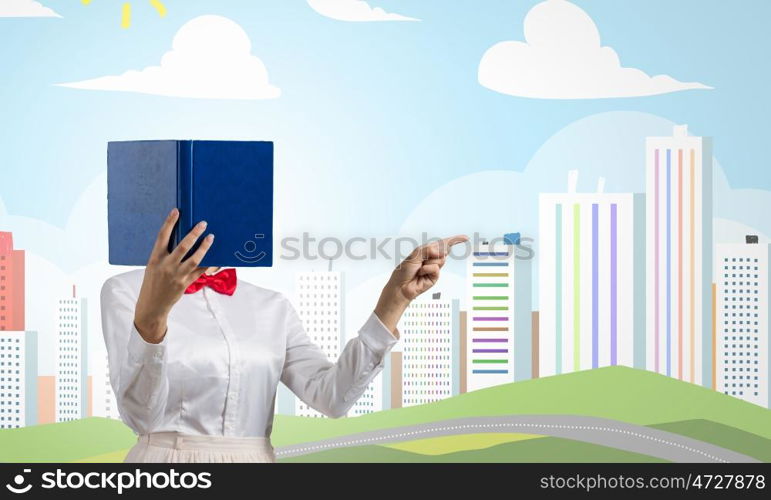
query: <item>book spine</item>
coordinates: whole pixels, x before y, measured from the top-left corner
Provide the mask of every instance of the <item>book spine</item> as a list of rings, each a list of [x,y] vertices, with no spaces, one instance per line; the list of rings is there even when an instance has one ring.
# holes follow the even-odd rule
[[[193,209],[193,197],[194,193],[193,188],[193,141],[178,141],[177,164],[177,206],[180,212],[180,218],[176,237],[175,246],[193,227],[195,223]]]

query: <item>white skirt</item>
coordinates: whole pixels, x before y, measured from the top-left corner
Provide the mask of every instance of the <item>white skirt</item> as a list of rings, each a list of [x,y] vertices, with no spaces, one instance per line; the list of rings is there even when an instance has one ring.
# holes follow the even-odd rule
[[[128,463],[224,463],[249,462],[272,463],[276,462],[275,454],[269,438],[263,437],[232,437],[184,434],[176,432],[159,432],[139,436],[138,441],[130,450],[123,462]]]

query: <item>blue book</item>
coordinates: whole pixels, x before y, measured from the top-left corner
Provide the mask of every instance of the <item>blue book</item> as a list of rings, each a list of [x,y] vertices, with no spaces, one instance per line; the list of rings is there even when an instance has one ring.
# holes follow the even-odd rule
[[[273,229],[273,142],[227,141],[168,140],[164,141],[144,141],[110,142],[108,146],[108,206],[109,264],[142,266],[146,264],[163,220],[173,207],[180,210],[180,218],[169,242],[170,251],[201,219],[209,222],[205,234],[215,233],[215,241],[202,262],[202,266],[245,267],[272,267]]]

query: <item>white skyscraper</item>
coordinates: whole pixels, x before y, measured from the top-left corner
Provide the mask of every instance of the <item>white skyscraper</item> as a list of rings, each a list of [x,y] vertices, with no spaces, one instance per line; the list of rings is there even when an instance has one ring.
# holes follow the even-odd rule
[[[38,354],[37,333],[28,331],[10,331],[0,330],[0,429],[18,428],[37,424],[38,413],[37,408],[38,401],[37,384],[37,360]]]
[[[646,363],[649,370],[694,383],[711,386],[711,343],[712,223],[712,155],[711,139],[689,136],[686,126],[677,126],[672,137],[652,137],[647,139],[646,150],[646,311]]]
[[[573,171],[567,193],[541,194],[539,201],[539,306],[540,310],[539,345],[539,376],[547,376],[607,366],[619,365],[644,367],[645,311],[644,278],[644,199],[642,194],[620,193],[575,193],[577,171]]]
[[[298,273],[295,280],[297,301],[297,311],[303,323],[305,330],[312,342],[318,345],[325,353],[330,361],[336,362],[341,352],[341,347],[343,308],[343,276],[341,272],[327,271],[323,272],[310,272]],[[295,397],[295,415],[300,416],[320,417],[322,415]]]
[[[771,260],[771,244],[758,244],[758,236],[747,236],[745,244],[719,244],[716,248],[715,270],[716,286],[715,370],[716,390],[767,408],[771,407],[771,388],[769,381],[771,370],[769,363],[769,264]]]
[[[76,297],[76,291],[73,285],[72,296],[58,300],[58,336],[56,387],[56,422],[63,422],[87,417],[87,361],[88,357],[87,340],[87,299]]]
[[[531,272],[532,260],[527,252],[518,253],[520,241],[512,241],[505,238],[503,242],[490,242],[479,245],[467,261],[467,343],[466,352],[467,390],[471,391],[531,377]]]
[[[110,374],[107,354],[106,353],[93,358],[91,371],[92,377],[92,392],[93,416],[109,418],[120,420],[119,412],[115,395],[110,382]]]
[[[411,303],[400,320],[399,329],[403,345],[402,378],[402,403],[404,407],[424,404],[453,396],[453,363],[458,347],[455,341],[457,324],[455,320],[458,314],[458,300],[442,299],[440,293],[435,293],[429,298],[419,298]]]

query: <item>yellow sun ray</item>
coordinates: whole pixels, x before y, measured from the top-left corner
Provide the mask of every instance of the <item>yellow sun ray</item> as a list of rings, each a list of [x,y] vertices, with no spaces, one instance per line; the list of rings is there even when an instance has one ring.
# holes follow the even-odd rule
[[[165,5],[159,0],[150,0],[150,4],[155,8],[158,13],[160,17],[165,17],[167,12]]]
[[[131,25],[132,6],[130,2],[126,2],[122,4],[121,15],[121,27],[125,29],[130,27]],[[149,0],[150,5],[157,11],[158,15],[162,18],[166,16],[167,10],[164,4],[161,0]],[[81,0],[81,3],[88,6],[92,0]]]
[[[122,9],[121,23],[121,27],[125,29],[129,28],[131,24],[131,4],[127,2],[123,4]]]

